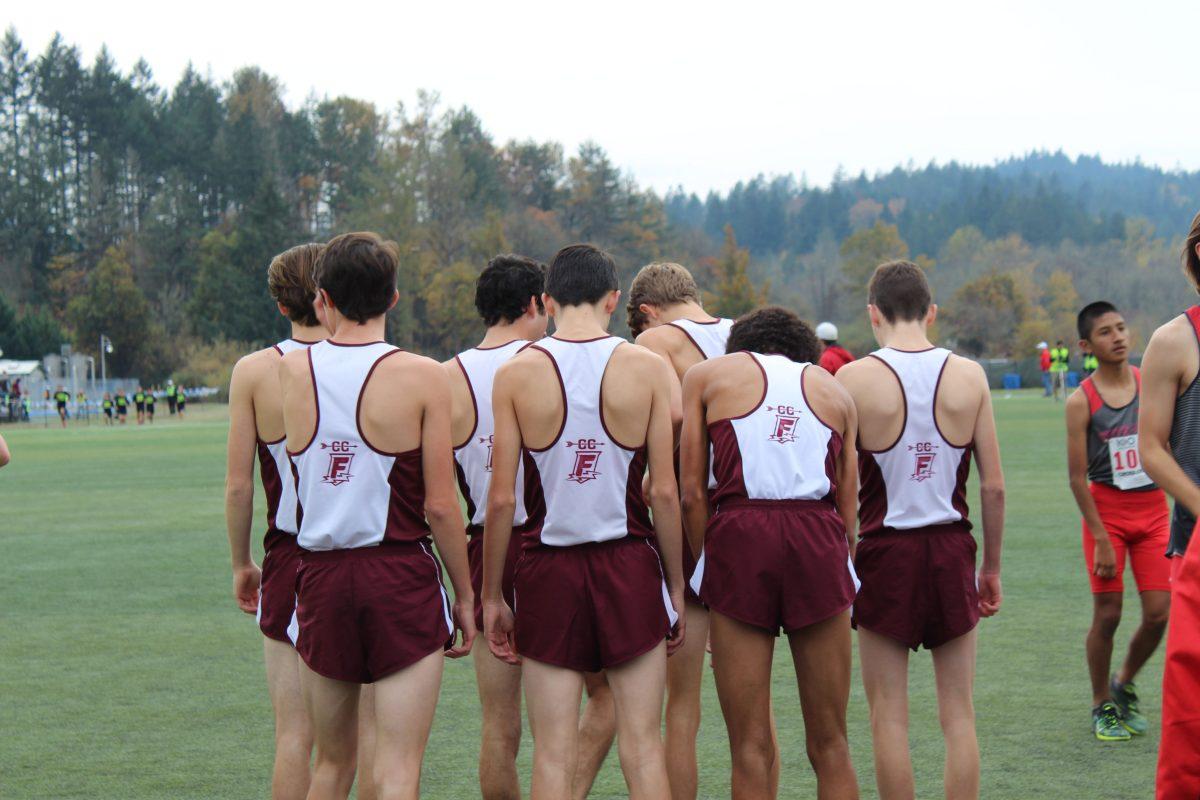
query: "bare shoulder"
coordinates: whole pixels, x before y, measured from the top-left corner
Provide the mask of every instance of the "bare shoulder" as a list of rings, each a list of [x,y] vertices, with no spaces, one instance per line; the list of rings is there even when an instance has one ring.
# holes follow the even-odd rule
[[[550,364],[551,360],[547,353],[537,347],[533,345],[524,347],[513,356],[501,364],[496,371],[493,386],[494,390],[512,385],[519,385]]]
[[[293,377],[305,374],[309,371],[309,356],[307,348],[292,351],[285,354],[279,361],[279,368],[281,373]]]
[[[678,349],[686,340],[686,334],[676,326],[669,324],[666,324],[644,330],[635,340],[635,344],[658,353],[671,353]]]
[[[878,379],[878,374],[882,364],[878,359],[867,356],[845,364],[838,369],[836,376],[829,376],[852,393],[868,386],[874,381]]]
[[[400,350],[384,355],[376,364],[377,374],[393,376],[411,384],[422,384],[428,381],[441,383],[446,380],[447,374],[444,365],[431,358],[407,351]]]
[[[636,380],[655,381],[672,373],[669,361],[658,353],[645,347],[621,343],[613,353],[613,357],[620,366],[623,372],[632,376]]]
[[[1089,410],[1088,401],[1082,389],[1075,389],[1068,397],[1065,403],[1065,414],[1069,425],[1076,423],[1082,418],[1085,422],[1089,414]]]
[[[1190,347],[1196,336],[1192,325],[1185,315],[1179,315],[1158,327],[1151,336],[1148,346],[1160,351],[1172,351],[1177,348]]]
[[[443,372],[453,385],[460,382],[465,383],[465,376],[462,365],[457,356],[455,356],[445,361],[440,363]]]

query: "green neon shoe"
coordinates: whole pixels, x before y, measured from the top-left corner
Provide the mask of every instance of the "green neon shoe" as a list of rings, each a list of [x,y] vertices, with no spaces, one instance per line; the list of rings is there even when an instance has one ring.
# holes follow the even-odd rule
[[[1144,735],[1149,727],[1149,723],[1145,716],[1141,714],[1138,708],[1138,699],[1134,683],[1119,684],[1114,674],[1110,682],[1110,690],[1113,701],[1119,711],[1123,727],[1134,735]]]
[[[1099,706],[1093,709],[1092,715],[1093,721],[1093,731],[1096,738],[1101,741],[1129,741],[1133,736],[1122,723],[1118,707],[1111,701],[1106,701]]]

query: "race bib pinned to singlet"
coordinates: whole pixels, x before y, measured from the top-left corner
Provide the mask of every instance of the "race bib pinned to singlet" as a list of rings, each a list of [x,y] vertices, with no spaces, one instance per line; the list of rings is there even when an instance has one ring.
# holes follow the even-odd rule
[[[1131,490],[1141,488],[1151,484],[1152,480],[1142,468],[1138,451],[1138,434],[1128,436],[1114,437],[1107,441],[1114,485],[1121,490]]]

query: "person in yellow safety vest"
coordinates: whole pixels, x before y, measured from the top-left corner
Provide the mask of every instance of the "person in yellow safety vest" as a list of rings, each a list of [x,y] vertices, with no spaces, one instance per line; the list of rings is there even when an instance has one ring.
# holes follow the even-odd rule
[[[1066,397],[1066,378],[1069,365],[1070,351],[1060,339],[1050,351],[1051,359],[1051,374],[1054,400],[1058,401]]]

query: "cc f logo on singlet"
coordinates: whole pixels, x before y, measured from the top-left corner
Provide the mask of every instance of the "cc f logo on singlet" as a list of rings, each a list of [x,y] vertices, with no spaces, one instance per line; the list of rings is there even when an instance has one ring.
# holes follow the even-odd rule
[[[595,439],[582,438],[578,440],[565,442],[565,446],[569,448],[575,447],[575,460],[571,472],[567,475],[567,480],[582,484],[601,476],[596,467],[604,444]]]
[[[484,466],[485,471],[490,472],[493,470],[493,449],[494,435],[490,435],[486,437],[479,437],[479,444],[487,444],[487,455],[486,462]]]
[[[775,407],[767,406],[767,412],[777,412],[772,434],[768,440],[783,444],[795,442],[795,429],[799,415],[793,406],[781,406]]]
[[[933,465],[935,460],[937,445],[930,442],[918,442],[917,444],[908,446],[908,450],[914,453],[914,470],[910,478],[913,482],[922,482],[935,476]]]
[[[320,446],[322,450],[329,450],[329,461],[322,482],[337,486],[350,481],[353,476],[350,470],[357,444],[346,441],[334,441],[332,442],[322,442]]]

